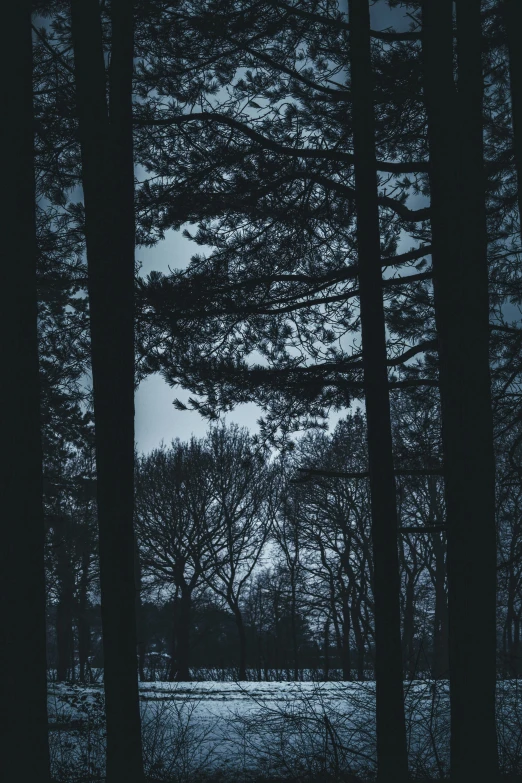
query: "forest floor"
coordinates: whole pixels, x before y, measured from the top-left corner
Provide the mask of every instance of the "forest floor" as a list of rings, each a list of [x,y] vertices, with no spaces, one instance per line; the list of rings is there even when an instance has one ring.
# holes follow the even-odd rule
[[[144,682],[140,688],[145,765],[150,780],[189,783],[197,781],[265,781],[286,779],[295,781],[372,779],[375,772],[375,684],[371,682],[194,682],[190,683]],[[53,774],[56,780],[71,783],[100,772],[104,765],[103,689],[101,684],[88,686],[49,683],[49,713]],[[404,683],[411,777],[424,781],[444,778],[448,775],[449,689],[447,681],[420,680]],[[500,760],[504,772],[521,773],[517,766],[522,755],[522,681],[508,680],[498,682],[497,703]]]

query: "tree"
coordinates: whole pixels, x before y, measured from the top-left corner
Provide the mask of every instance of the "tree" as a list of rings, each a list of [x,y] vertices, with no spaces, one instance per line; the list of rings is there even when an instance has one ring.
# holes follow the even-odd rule
[[[32,76],[31,3],[23,1],[9,5],[4,16],[12,46],[2,48],[2,91],[9,118],[2,123],[1,138],[5,161],[4,175],[8,186],[1,213],[4,261],[0,313],[3,340],[1,352],[3,369],[0,396],[2,411],[2,452],[6,458],[0,481],[0,498],[3,520],[0,572],[0,610],[2,618],[2,637],[0,645],[1,684],[0,753],[4,781],[11,783],[24,779],[50,781],[50,765],[47,735],[47,700],[45,626],[44,524],[42,490],[42,455],[37,323],[37,252],[35,206],[34,125]],[[21,679],[15,676],[20,665],[25,673]]]
[[[275,471],[276,476],[271,495],[272,538],[277,544],[282,556],[282,569],[285,580],[290,586],[290,603],[291,635],[293,656],[294,680],[298,682],[300,665],[299,654],[298,625],[298,591],[303,575],[303,565],[301,559],[302,537],[300,527],[301,519],[299,499],[296,493],[288,493],[288,477],[287,472],[288,466],[282,457]]]
[[[86,682],[89,665],[88,660],[90,652],[89,598],[93,582],[97,575],[96,548],[97,543],[96,518],[94,513],[95,485],[92,464],[92,454],[79,452],[69,443],[62,442],[60,449],[55,446],[46,455],[44,481],[45,519],[48,534],[48,600],[54,606],[56,653],[55,661],[57,680],[62,681],[76,676],[75,663],[77,650],[79,665],[79,678],[81,682]],[[74,629],[75,624],[77,631],[77,649]]]
[[[77,110],[81,152],[87,253],[96,451],[97,491],[104,660],[104,680],[107,727],[107,780],[142,781],[143,771],[136,657],[136,626],[133,512],[134,445],[134,273],[135,269],[134,188],[132,120],[133,30],[133,4],[124,0],[114,0],[111,6],[111,57],[109,73],[109,106],[106,99],[106,79],[100,10],[97,0],[71,0],[71,14]]]
[[[143,219],[143,241],[151,242],[168,227],[199,221],[196,242],[216,248],[207,258],[196,257],[188,270],[165,277],[156,274],[142,289],[144,334],[150,329],[146,372],[162,370],[169,383],[180,383],[199,396],[189,402],[206,416],[252,398],[267,411],[266,431],[284,421],[287,429],[298,423],[305,427],[323,418],[325,407],[344,407],[362,394],[361,352],[348,350],[344,338],[359,332],[357,274],[354,229],[353,153],[345,151],[352,131],[349,84],[339,85],[339,73],[344,80],[349,56],[343,15],[333,9],[301,19],[298,7],[271,3],[261,8],[244,3],[245,16],[218,4],[211,13],[189,11],[161,58],[154,55],[143,63],[143,102],[135,116],[142,165],[155,174],[139,191],[138,203]],[[425,246],[395,257],[401,222],[406,229],[426,212],[406,209],[402,187],[397,198],[379,196],[383,264],[399,267],[418,261],[428,252]],[[423,170],[424,163],[406,159],[411,149],[390,128],[397,128],[399,112],[381,85],[384,69],[379,74],[379,99],[387,109],[378,115],[379,169],[391,174]],[[385,286],[399,291],[406,282],[422,287],[430,272],[387,280]],[[239,67],[246,69],[245,79],[238,75],[223,101],[216,97],[211,82],[228,84]],[[162,99],[147,100],[146,85],[160,81]],[[423,134],[417,115],[408,108],[412,137]],[[430,349],[420,327],[421,341],[405,357]],[[176,58],[195,51],[199,54],[183,68]],[[173,159],[170,150],[183,148],[190,155]],[[250,108],[262,105],[267,109],[253,117]],[[200,51],[213,53],[200,67]],[[396,367],[406,360],[396,354],[390,361]],[[194,95],[205,110],[192,111]],[[211,147],[215,151],[210,157],[200,151]],[[169,344],[169,351],[156,350],[159,345]],[[265,362],[253,366],[260,353]],[[192,78],[199,66],[201,77]]]
[[[342,667],[343,679],[351,680],[352,644],[355,655],[353,659],[359,680],[365,679],[365,658],[370,638],[374,643],[374,625],[367,626],[364,616],[364,606],[369,605],[373,614],[374,603],[370,584],[373,580],[373,563],[371,543],[371,520],[367,465],[366,427],[363,417],[358,413],[340,422],[330,437],[319,434],[303,438],[296,453],[296,460],[306,479],[298,494],[300,507],[300,524],[305,553],[303,558],[310,585],[309,593],[322,603],[334,629],[334,636]],[[316,478],[305,470],[321,464],[321,469]]]
[[[136,471],[136,525],[144,583],[149,587],[170,588],[174,593],[174,608],[170,680],[190,681],[190,647],[192,600],[194,592],[202,583],[204,578],[211,579],[213,571],[212,555],[219,547],[221,532],[219,519],[212,515],[213,491],[209,478],[211,467],[210,457],[202,442],[192,439],[187,445],[175,441],[170,449],[160,448],[138,459]]]
[[[447,554],[449,617],[449,645],[451,724],[451,771],[456,782],[485,774],[492,781],[498,772],[495,720],[495,597],[496,589],[495,538],[495,473],[489,361],[489,316],[487,244],[482,108],[483,82],[480,50],[482,45],[480,3],[473,0],[461,0],[457,5],[457,39],[458,83],[453,82],[453,3],[425,0],[423,7],[423,39],[424,75],[430,159],[430,186],[435,308],[438,340],[448,545]]]
[[[405,714],[403,697],[400,628],[400,585],[397,538],[398,526],[389,398],[385,328],[382,288],[381,256],[373,94],[373,77],[371,60],[369,7],[367,0],[349,0],[350,38],[350,57],[353,112],[355,195],[357,219],[358,273],[359,277],[364,385],[366,408],[374,570],[373,583],[375,627],[375,659],[378,781],[404,781],[408,775]]]
[[[213,512],[218,520],[213,524],[221,529],[221,534],[217,540],[210,538],[213,566],[212,576],[206,578],[207,583],[228,606],[233,613],[238,633],[239,647],[239,680],[246,680],[246,632],[241,605],[242,597],[252,573],[260,560],[269,534],[270,526],[265,505],[269,487],[269,477],[264,458],[259,451],[255,451],[248,431],[235,425],[221,425],[210,430],[206,440],[206,448],[210,458],[210,467],[208,479],[211,483],[215,499]]]

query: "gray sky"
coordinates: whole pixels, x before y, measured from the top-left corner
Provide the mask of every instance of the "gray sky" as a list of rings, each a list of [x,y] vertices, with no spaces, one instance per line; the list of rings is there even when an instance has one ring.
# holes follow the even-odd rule
[[[205,436],[209,423],[194,411],[177,411],[172,403],[176,397],[186,403],[190,394],[179,387],[171,388],[159,374],[147,378],[140,384],[135,397],[135,434],[138,450],[147,452],[159,445],[162,440],[169,444],[176,436],[185,441],[193,434],[197,437]],[[181,268],[187,265],[192,255],[206,250],[183,237],[181,232],[168,231],[165,239],[152,248],[142,248],[137,250],[136,257],[142,263],[141,274],[145,275],[154,270],[168,273],[169,268]],[[258,430],[256,422],[262,412],[255,404],[246,404],[238,407],[225,418],[227,422],[235,422],[254,431]]]

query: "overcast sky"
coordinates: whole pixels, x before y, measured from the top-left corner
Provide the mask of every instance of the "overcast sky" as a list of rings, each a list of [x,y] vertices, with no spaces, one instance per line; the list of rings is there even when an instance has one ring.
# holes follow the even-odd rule
[[[195,411],[177,411],[172,404],[175,397],[186,402],[190,394],[179,387],[172,388],[158,375],[153,375],[142,381],[137,391],[135,399],[135,434],[138,450],[147,452],[159,445],[163,439],[167,444],[177,437],[183,440],[189,439],[192,433],[201,438],[207,431],[208,423]],[[169,231],[164,240],[154,247],[138,249],[135,256],[142,264],[141,274],[145,275],[154,270],[168,273],[169,268],[181,268],[187,265],[192,255],[205,250],[183,237],[181,232]],[[225,418],[229,422],[233,421],[254,431],[261,412],[254,404],[241,406]]]

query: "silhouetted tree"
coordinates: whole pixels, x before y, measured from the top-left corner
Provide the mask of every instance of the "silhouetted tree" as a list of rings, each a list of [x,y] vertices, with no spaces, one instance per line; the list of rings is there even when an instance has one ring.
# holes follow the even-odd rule
[[[376,717],[378,781],[406,779],[408,774],[406,731],[403,696],[400,627],[400,585],[397,538],[398,525],[392,443],[382,282],[380,237],[373,89],[374,80],[371,59],[369,6],[367,0],[349,0],[351,82],[353,106],[353,131],[355,186],[355,200],[357,217],[358,277],[359,278],[364,386],[366,408],[374,570],[373,579],[375,634]]]
[[[272,524],[272,538],[276,542],[281,553],[284,566],[285,579],[289,585],[290,595],[291,636],[293,655],[293,676],[295,681],[299,681],[299,670],[300,666],[298,632],[298,595],[304,573],[301,558],[302,540],[299,498],[295,492],[291,493],[288,486],[289,476],[287,475],[289,467],[282,458],[274,472],[277,476],[270,493]]]
[[[480,1],[463,0],[457,4],[457,43],[458,81],[455,85],[453,49],[453,2],[426,0],[423,4],[423,36],[424,78],[428,126],[435,309],[439,355],[443,447],[447,509],[450,695],[451,713],[451,771],[456,783],[484,774],[493,781],[497,772],[497,757],[495,719],[496,644],[495,617],[495,473],[489,363],[489,319],[487,241],[483,144],[483,80],[481,60],[482,43]]]
[[[220,522],[212,512],[214,496],[210,475],[211,471],[210,456],[200,441],[193,439],[187,445],[175,441],[170,449],[160,448],[138,459],[136,473],[136,525],[143,577],[149,588],[154,585],[172,590],[174,594],[170,679],[181,681],[190,681],[190,638],[192,627],[192,601],[194,592],[201,584],[204,578],[210,579],[213,571],[212,553],[219,549],[222,534]]]
[[[107,723],[107,781],[123,780],[140,782],[143,778],[136,656],[136,623],[133,512],[134,444],[134,274],[135,270],[134,187],[132,119],[133,32],[133,4],[124,0],[114,0],[111,5],[111,45],[108,106],[100,8],[97,0],[71,0],[71,14],[77,110],[81,154],[87,252],[95,431],[102,618],[103,627],[105,704]]]
[[[213,567],[211,576],[205,579],[214,592],[223,600],[233,613],[237,628],[239,641],[239,680],[246,680],[246,632],[241,605],[242,597],[252,573],[261,558],[269,533],[270,523],[265,505],[269,486],[268,472],[263,455],[255,451],[248,431],[235,425],[221,425],[210,430],[206,440],[206,447],[210,460],[208,480],[211,484],[215,500],[213,512],[216,516],[221,533],[217,540],[210,538]]]
[[[42,488],[42,451],[37,329],[37,251],[35,211],[34,124],[32,74],[31,3],[21,0],[5,9],[4,20],[12,46],[2,47],[2,94],[6,115],[0,133],[4,161],[5,193],[1,213],[4,260],[0,312],[2,334],[0,400],[2,412],[2,452],[5,463],[0,475],[0,500],[3,522],[0,561],[0,612],[2,619],[0,650],[1,683],[0,688],[0,754],[3,779],[8,783],[22,780],[50,781],[47,717],[45,624],[44,526]],[[23,677],[15,676],[20,667]]]

